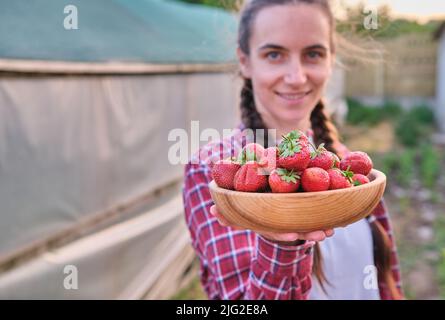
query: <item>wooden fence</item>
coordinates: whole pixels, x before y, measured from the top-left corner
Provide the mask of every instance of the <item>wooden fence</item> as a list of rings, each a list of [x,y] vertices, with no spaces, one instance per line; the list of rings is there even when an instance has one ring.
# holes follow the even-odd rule
[[[436,81],[437,51],[437,45],[430,34],[407,34],[394,39],[379,41],[382,47],[381,55],[382,59],[373,52],[373,57],[376,61],[373,63],[368,63],[364,64],[359,62],[346,61],[345,92],[347,96],[373,96],[396,97],[407,97],[411,96],[422,97],[431,97],[435,95]]]

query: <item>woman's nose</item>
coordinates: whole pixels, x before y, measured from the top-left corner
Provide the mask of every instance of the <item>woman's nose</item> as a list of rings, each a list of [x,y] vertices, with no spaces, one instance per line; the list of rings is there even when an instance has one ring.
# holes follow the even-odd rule
[[[304,84],[307,80],[307,76],[305,71],[301,63],[299,62],[295,62],[290,65],[288,70],[287,71],[284,79],[287,84],[292,85],[299,85]]]

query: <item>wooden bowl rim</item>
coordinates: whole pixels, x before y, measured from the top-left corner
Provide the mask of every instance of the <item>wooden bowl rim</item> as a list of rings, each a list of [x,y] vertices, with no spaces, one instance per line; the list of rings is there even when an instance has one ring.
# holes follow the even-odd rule
[[[325,196],[344,193],[349,192],[360,190],[367,188],[372,188],[376,186],[386,182],[386,175],[382,172],[373,168],[368,176],[372,175],[375,178],[368,183],[361,185],[348,188],[315,192],[301,192],[283,193],[261,192],[244,192],[226,189],[219,187],[213,179],[209,184],[209,187],[214,191],[234,196],[242,196],[259,197],[257,196],[266,197],[281,197],[286,198],[290,197],[295,198],[304,198],[315,195],[321,196]]]

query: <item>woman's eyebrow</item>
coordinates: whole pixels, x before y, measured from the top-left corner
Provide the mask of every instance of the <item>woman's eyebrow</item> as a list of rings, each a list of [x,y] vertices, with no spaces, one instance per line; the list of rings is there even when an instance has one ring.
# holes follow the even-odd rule
[[[313,45],[305,48],[305,50],[309,50],[320,49],[326,51],[329,49],[325,46],[321,44],[315,44],[317,45]]]
[[[271,49],[278,50],[287,51],[289,50],[284,47],[279,45],[273,44],[267,44],[263,45],[257,50],[260,51]],[[326,51],[329,49],[324,45],[320,44],[314,44],[316,45],[312,45],[305,48],[305,50],[309,50],[320,49]]]
[[[267,50],[267,49],[284,50],[288,50],[284,47],[279,45],[273,44],[266,44],[262,46],[257,50],[260,51]]]

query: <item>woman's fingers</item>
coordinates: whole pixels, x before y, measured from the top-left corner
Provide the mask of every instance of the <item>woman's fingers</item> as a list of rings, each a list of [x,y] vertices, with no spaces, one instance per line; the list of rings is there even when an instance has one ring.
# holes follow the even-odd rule
[[[315,231],[311,232],[305,233],[301,235],[305,240],[316,241],[323,241],[326,237],[326,235],[324,231]]]
[[[216,206],[217,205],[212,205],[210,208],[210,213],[215,216],[218,212]]]
[[[325,232],[325,233],[327,237],[329,237],[333,236],[335,232],[334,231],[333,229],[328,229],[323,231]]]
[[[292,242],[298,240],[300,240],[299,234],[297,233],[280,233],[264,232],[259,233],[264,237],[269,240],[281,242]]]
[[[328,230],[320,231],[316,231],[305,233],[301,235],[305,240],[319,241],[323,241],[324,240],[328,237],[330,237],[334,235],[334,230],[332,229],[326,229]]]
[[[224,216],[221,215],[218,211],[215,205],[212,205],[210,208],[210,212],[218,221],[222,226],[226,227],[230,227],[236,230],[242,230],[239,227],[231,225]]]

